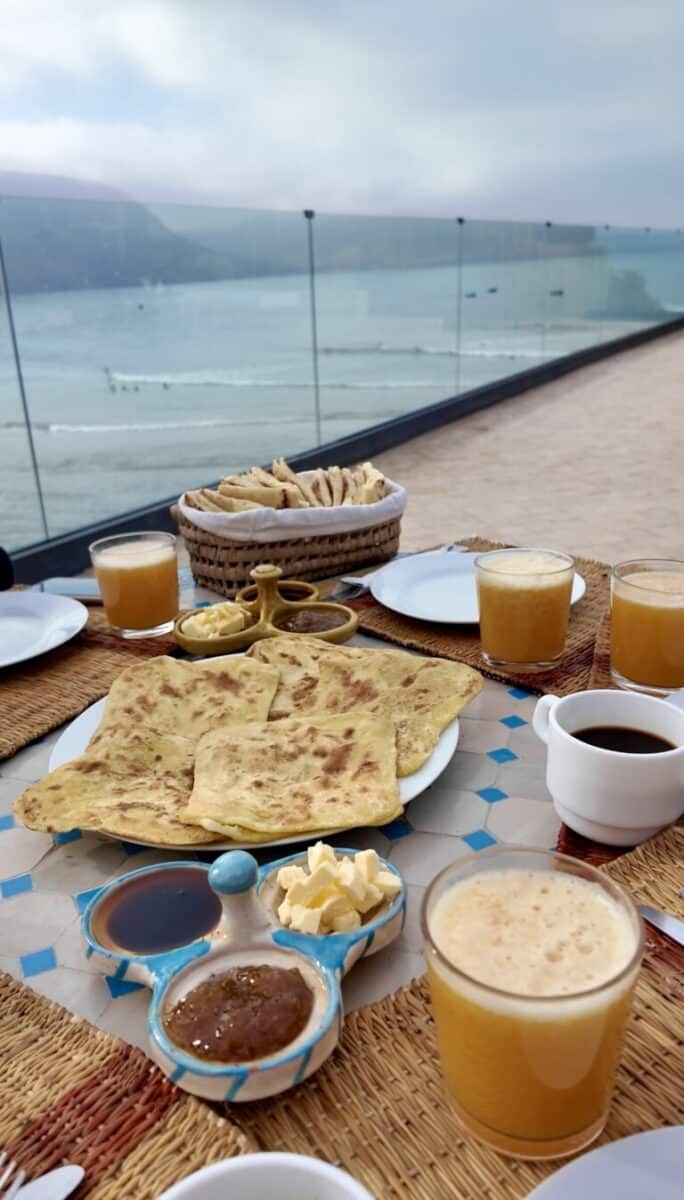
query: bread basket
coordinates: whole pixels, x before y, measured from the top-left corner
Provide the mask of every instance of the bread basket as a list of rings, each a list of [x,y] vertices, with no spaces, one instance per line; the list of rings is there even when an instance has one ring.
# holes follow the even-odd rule
[[[298,509],[280,509],[262,508],[236,513],[201,512],[189,507],[181,496],[171,511],[185,542],[195,583],[229,598],[250,582],[250,569],[266,561],[281,568],[283,578],[313,580],[341,574],[362,566],[387,561],[397,553],[402,515],[406,505],[406,491],[399,485],[387,479],[385,496],[374,504]]]

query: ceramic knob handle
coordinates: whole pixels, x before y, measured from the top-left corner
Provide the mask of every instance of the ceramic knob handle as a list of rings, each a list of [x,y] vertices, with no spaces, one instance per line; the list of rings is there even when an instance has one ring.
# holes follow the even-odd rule
[[[230,851],[217,859],[211,867],[208,875],[210,886],[220,896],[223,909],[222,932],[234,945],[247,945],[251,937],[270,927],[271,923],[256,893],[258,866],[253,856],[245,851]]]
[[[258,873],[258,865],[254,857],[245,851],[230,851],[217,859],[209,869],[209,883],[214,891],[223,895],[234,895],[247,892],[255,886]]]

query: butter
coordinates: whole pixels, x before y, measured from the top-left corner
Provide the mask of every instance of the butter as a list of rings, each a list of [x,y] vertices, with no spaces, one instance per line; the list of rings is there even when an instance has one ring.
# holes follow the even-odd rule
[[[190,616],[183,623],[183,633],[191,637],[204,638],[218,638],[244,630],[246,623],[246,617],[244,611],[235,603],[228,601],[206,607]]]
[[[291,864],[278,871],[277,883],[285,894],[278,908],[278,916],[282,925],[302,933],[321,934],[351,932],[361,926],[363,917],[385,901],[393,899],[401,889],[401,882],[393,872],[382,868],[375,850],[367,850],[337,859],[332,847],[320,842],[308,849],[307,856],[308,873],[302,866]]]

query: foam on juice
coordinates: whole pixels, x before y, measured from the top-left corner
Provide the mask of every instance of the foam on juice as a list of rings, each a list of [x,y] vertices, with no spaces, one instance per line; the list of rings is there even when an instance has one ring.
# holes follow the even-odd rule
[[[437,900],[429,920],[433,940],[448,961],[473,979],[511,993],[529,996],[567,996],[599,986],[617,975],[627,966],[635,950],[635,935],[627,913],[596,884],[561,872],[509,868],[482,872],[457,882]]]
[[[622,582],[633,586],[639,589],[638,595],[638,603],[661,607],[669,606],[680,607],[684,598],[684,572],[642,572],[629,573],[621,577]],[[636,603],[637,596],[630,594],[630,598]]]
[[[502,553],[494,555],[483,564],[487,571],[487,586],[497,586],[499,581],[492,579],[490,575],[502,574],[501,585],[510,588],[543,588],[563,586],[566,582],[566,577],[571,568],[569,564],[552,553],[544,552],[519,552],[507,555]]]
[[[173,546],[161,541],[156,543],[149,540],[134,542],[110,546],[98,552],[98,565],[99,569],[124,570],[137,570],[141,567],[152,566],[163,563],[170,559],[175,559],[175,550]]]

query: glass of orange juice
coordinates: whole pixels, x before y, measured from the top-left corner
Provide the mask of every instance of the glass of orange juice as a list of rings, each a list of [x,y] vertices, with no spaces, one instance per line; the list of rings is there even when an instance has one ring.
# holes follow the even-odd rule
[[[464,858],[438,874],[426,892],[422,913],[423,937],[441,1062],[453,1109],[467,1131],[502,1153],[533,1160],[570,1155],[596,1139],[606,1122],[627,1017],[643,951],[643,927],[633,902],[613,881],[578,860],[541,850],[503,847]]]
[[[530,672],[548,670],[557,664],[561,658],[566,638],[574,573],[574,561],[568,554],[542,549],[513,548],[488,552],[478,556],[475,561],[482,654],[488,665],[501,669],[514,669]]]
[[[112,536],[98,540],[90,545],[89,550],[108,619],[115,632],[123,637],[137,638],[161,635],[172,631],[179,606],[176,539],[171,533],[146,531]]]
[[[665,695],[684,688],[684,561],[649,559],[622,562],[613,568],[611,584],[611,672],[614,682],[622,687],[661,695]]]

